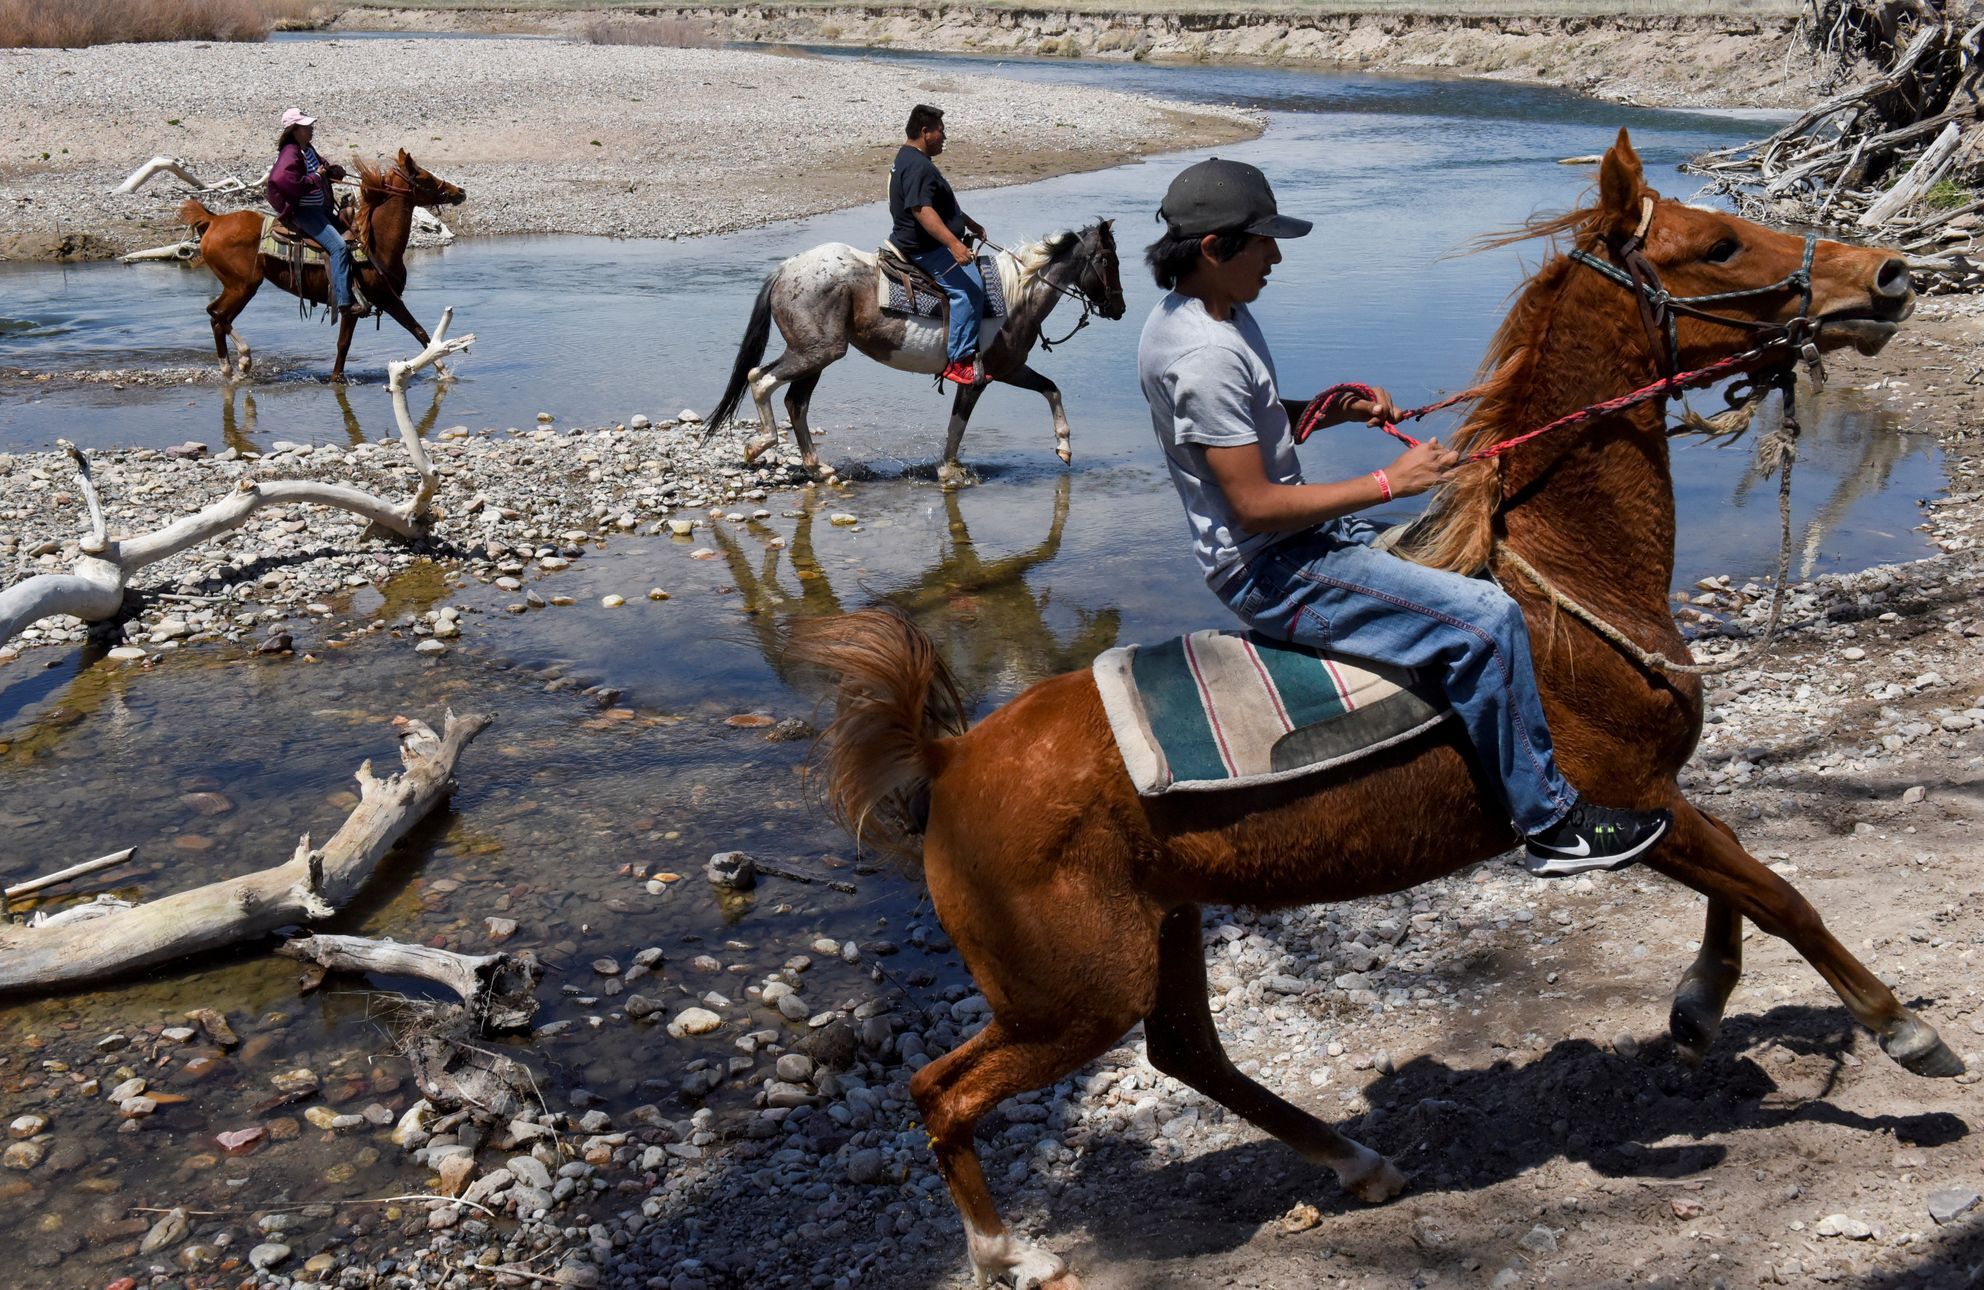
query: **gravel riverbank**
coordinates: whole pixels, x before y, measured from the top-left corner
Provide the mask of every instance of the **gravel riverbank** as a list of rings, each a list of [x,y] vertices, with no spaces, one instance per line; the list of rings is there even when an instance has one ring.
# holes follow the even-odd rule
[[[1661,1033],[1665,998],[1699,938],[1700,900],[1643,870],[1549,885],[1493,863],[1393,898],[1265,915],[1216,910],[1207,918],[1213,1004],[1237,1062],[1400,1161],[1413,1185],[1390,1206],[1353,1207],[1325,1174],[1147,1065],[1137,1035],[1058,1087],[1008,1106],[985,1126],[986,1170],[1016,1226],[1073,1258],[1089,1287],[1458,1284],[1956,1284],[1984,1252],[1976,1227],[1975,1074],[1938,1084],[1907,1077],[1851,1026],[1823,982],[1781,944],[1756,934],[1727,1029],[1700,1072],[1681,1069]],[[179,1285],[185,1268],[219,1267],[268,1285],[503,1285],[505,1265],[566,1286],[725,1288],[967,1285],[960,1232],[905,1093],[909,1074],[980,1024],[984,1000],[890,965],[899,948],[942,949],[943,933],[928,922],[816,942],[776,963],[742,942],[612,969],[585,988],[600,1025],[646,1027],[659,1054],[650,1104],[609,1117],[586,1094],[487,1126],[407,1118],[412,1095],[375,1081],[379,1103],[305,1115],[326,1138],[405,1161],[407,1188],[466,1189],[461,1200],[116,1219],[133,1285]],[[1716,681],[1689,787],[1817,905],[1838,936],[1979,1067],[1984,1001],[1974,968],[1984,924],[1972,829],[1984,800],[1984,558],[1980,389],[1968,380],[1983,319],[1977,301],[1936,299],[1879,360],[1835,359],[1834,380],[1880,386],[1911,421],[1942,433],[1953,490],[1923,510],[1938,557],[1798,585],[1775,653]],[[559,564],[629,529],[738,523],[796,477],[785,461],[743,472],[727,437],[697,449],[694,425],[443,433],[437,445],[453,567],[485,582],[549,572],[530,589],[555,594]],[[362,629],[309,605],[410,558],[317,516],[266,514],[233,542],[189,551],[154,580],[214,605],[204,616],[158,602],[126,633],[146,655],[279,626],[329,639]],[[115,524],[143,529],[248,472],[360,480],[388,494],[407,485],[395,446],[220,459],[131,451],[98,458]],[[5,1195],[60,1161],[84,1073],[108,1089],[131,1056],[82,1034],[68,1075],[21,1073]],[[8,564],[59,562],[82,520],[60,456],[0,457]],[[1754,633],[1764,610],[1751,588],[1711,578],[1690,593],[1705,632]],[[191,1033],[154,1028],[137,1040],[168,1066],[204,1052]],[[410,646],[475,628],[439,613],[399,629]],[[824,961],[870,973],[869,989],[815,985]],[[299,1127],[283,1116],[269,1151]]]
[[[1141,155],[1252,137],[1261,128],[1257,115],[1104,90],[961,75],[934,79],[915,69],[738,51],[597,46],[565,40],[367,40],[249,44],[152,44],[69,50],[0,50],[0,259],[97,258],[177,240],[181,186],[169,175],[126,197],[110,191],[153,154],[179,156],[207,181],[230,174],[253,183],[272,157],[276,116],[299,101],[320,118],[318,145],[327,157],[391,157],[399,147],[470,195],[444,216],[459,234],[554,232],[667,238],[721,232],[868,202],[881,193],[909,104],[934,98],[947,107],[955,142],[946,154],[946,172],[961,189],[1115,165]]]

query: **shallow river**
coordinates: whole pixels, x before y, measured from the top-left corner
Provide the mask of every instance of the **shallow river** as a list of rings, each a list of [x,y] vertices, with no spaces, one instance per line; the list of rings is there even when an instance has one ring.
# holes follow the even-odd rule
[[[717,561],[690,562],[686,543],[630,537],[552,577],[579,605],[516,618],[496,612],[509,596],[417,571],[356,601],[356,610],[394,616],[448,601],[475,611],[463,646],[442,663],[413,665],[406,645],[367,643],[311,664],[174,657],[150,672],[119,671],[88,653],[40,651],[0,672],[0,878],[18,877],[136,843],[140,862],[120,894],[145,897],[285,857],[299,832],[334,829],[360,758],[392,759],[391,716],[493,707],[502,718],[465,757],[453,814],[430,825],[341,928],[483,949],[491,914],[519,921],[515,940],[553,962],[540,1021],[577,1024],[536,1046],[555,1088],[591,1087],[611,1110],[671,1099],[686,1062],[732,1054],[608,1020],[589,963],[660,945],[669,965],[641,988],[675,1009],[714,989],[731,997],[822,935],[899,949],[852,966],[816,953],[807,994],[823,1008],[893,990],[920,997],[961,979],[951,955],[918,949],[931,922],[915,888],[889,872],[859,873],[798,790],[800,749],[723,723],[733,713],[811,714],[760,649],[775,617],[898,598],[940,637],[976,699],[990,705],[1115,643],[1207,625],[1218,612],[1198,584],[1132,373],[1137,326],[1157,293],[1131,265],[1129,319],[1095,325],[1038,364],[1067,390],[1077,460],[1062,468],[1038,397],[997,387],[984,398],[964,450],[982,483],[947,495],[928,482],[948,402],[926,382],[851,359],[828,371],[813,408],[826,454],[859,481],[831,506],[860,513],[858,532],[828,525],[811,500],[774,497],[770,522],[716,529]],[[1266,137],[1221,150],[1267,170],[1287,211],[1317,218],[1319,234],[1291,246],[1258,310],[1291,392],[1346,378],[1381,383],[1413,403],[1465,384],[1523,264],[1516,250],[1453,256],[1467,239],[1577,198],[1584,177],[1554,159],[1599,150],[1627,124],[1660,186],[1685,194],[1679,158],[1748,135],[1754,122],[1634,110],[1516,86],[1243,69],[1017,62],[1007,74],[1085,79],[1268,109]],[[215,1156],[211,1133],[265,1120],[269,1073],[307,1064],[349,1108],[408,1100],[366,1001],[348,992],[298,996],[286,961],[232,954],[137,987],[0,1011],[6,1111],[49,1114],[67,1165],[0,1180],[7,1216],[50,1285],[115,1261],[102,1216],[130,1204],[259,1205],[283,1196],[355,1197],[400,1185],[392,1164],[304,1137],[239,1161]],[[475,242],[417,256],[410,299],[424,317],[451,303],[478,342],[432,410],[431,425],[528,426],[542,410],[575,427],[713,403],[760,277],[783,256],[823,240],[876,243],[885,217],[874,207],[698,242],[625,242],[566,237]],[[70,438],[87,446],[380,437],[392,424],[376,372],[405,338],[362,330],[348,394],[323,385],[331,335],[270,292],[242,320],[272,376],[231,398],[214,386],[9,385],[0,408],[0,451]],[[167,266],[0,267],[0,369],[190,368],[208,362],[206,273]],[[1916,502],[1944,487],[1932,440],[1899,434],[1852,391],[1831,390],[1810,418],[1800,476],[1801,573],[1920,555]],[[1680,449],[1681,578],[1764,572],[1775,548],[1772,491],[1745,484],[1748,446]],[[1115,217],[1126,250],[1147,241],[1155,199],[1184,156],[968,196],[968,206],[1007,244],[1098,215]],[[73,1097],[74,1079],[144,1069],[143,1034],[206,1002],[225,1007],[245,1046],[127,1137],[103,1104]],[[773,880],[748,901],[719,904],[699,876],[709,853],[733,847],[829,873],[854,891]],[[1303,450],[1314,475],[1348,474],[1384,460],[1389,440],[1344,428]],[[973,60],[925,57],[933,100]],[[612,713],[571,692],[596,682],[625,692]],[[702,952],[749,971],[700,977],[689,964]],[[97,1053],[111,1032],[140,1042]]]

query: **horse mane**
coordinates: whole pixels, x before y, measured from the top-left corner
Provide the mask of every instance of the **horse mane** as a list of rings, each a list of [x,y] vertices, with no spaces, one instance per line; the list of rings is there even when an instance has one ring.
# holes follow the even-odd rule
[[[385,195],[391,191],[387,183],[387,173],[384,168],[372,165],[354,153],[352,160],[360,182],[361,192],[367,195]]]
[[[1559,289],[1574,263],[1558,252],[1557,242],[1568,234],[1573,241],[1593,227],[1598,215],[1597,207],[1585,206],[1564,212],[1540,215],[1511,230],[1486,235],[1468,244],[1468,254],[1543,238],[1550,243],[1542,266],[1519,288],[1516,300],[1491,340],[1477,373],[1477,383],[1463,394],[1474,405],[1464,422],[1453,434],[1447,446],[1463,455],[1503,429],[1525,406],[1536,358],[1550,338]],[[1427,509],[1409,525],[1394,547],[1394,554],[1430,567],[1471,574],[1486,566],[1494,538],[1493,520],[1501,501],[1501,474],[1492,458],[1463,465],[1435,491]]]
[[[1022,281],[1029,280],[1069,253],[1079,244],[1081,235],[1078,231],[1062,230],[1019,248],[1014,257],[1018,264]]]

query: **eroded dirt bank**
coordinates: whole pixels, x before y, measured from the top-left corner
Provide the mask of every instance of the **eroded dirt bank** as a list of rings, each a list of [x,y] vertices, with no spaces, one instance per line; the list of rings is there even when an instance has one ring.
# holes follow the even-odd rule
[[[1098,13],[1043,9],[914,8],[893,6],[750,5],[662,7],[612,11],[618,21],[703,28],[724,40],[887,47],[932,51],[1178,61],[1259,61],[1342,66],[1381,72],[1441,72],[1560,85],[1604,98],[1665,106],[1730,107],[1802,107],[1813,98],[1816,69],[1792,41],[1796,15],[1448,16],[1430,14]],[[357,7],[343,12],[336,25],[348,29],[551,32],[581,36],[602,14],[583,10],[483,9],[465,11]]]

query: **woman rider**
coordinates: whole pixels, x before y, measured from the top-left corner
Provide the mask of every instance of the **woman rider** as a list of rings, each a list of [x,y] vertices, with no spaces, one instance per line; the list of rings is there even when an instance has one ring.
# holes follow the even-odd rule
[[[353,304],[351,283],[352,260],[331,195],[331,182],[345,178],[345,171],[338,165],[324,163],[312,145],[315,120],[293,106],[282,114],[277,157],[266,184],[267,195],[276,215],[295,231],[317,242],[326,251],[333,302],[340,316],[365,317],[370,309]]]
[[[1306,483],[1295,455],[1290,413],[1303,407],[1281,401],[1265,340],[1249,310],[1281,256],[1277,240],[1308,234],[1310,222],[1280,215],[1265,176],[1252,166],[1216,158],[1191,166],[1172,182],[1160,211],[1167,231],[1146,253],[1158,285],[1171,291],[1149,316],[1138,351],[1141,381],[1174,484],[1188,511],[1196,555],[1213,593],[1246,624],[1268,636],[1419,669],[1438,682],[1465,727],[1483,770],[1499,783],[1531,872],[1548,878],[1629,864],[1658,842],[1671,821],[1667,812],[1605,808],[1584,800],[1558,772],[1535,680],[1523,615],[1512,599],[1490,582],[1411,564],[1372,547],[1378,528],[1355,512],[1436,486],[1455,466],[1457,456],[1430,439],[1368,475],[1326,483]],[[1397,420],[1389,395],[1378,389],[1373,398],[1344,400],[1329,423]]]

